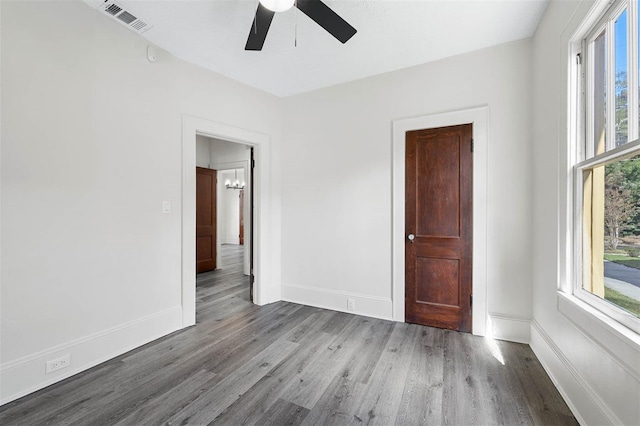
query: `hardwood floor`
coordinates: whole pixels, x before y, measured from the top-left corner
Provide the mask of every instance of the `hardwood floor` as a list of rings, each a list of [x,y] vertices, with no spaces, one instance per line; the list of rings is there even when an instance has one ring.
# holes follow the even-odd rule
[[[258,307],[248,302],[248,279],[242,273],[242,259],[239,247],[223,246],[223,264],[231,265],[221,270],[199,275],[197,287],[197,325],[172,334],[0,408],[0,425],[153,425],[158,424],[283,425],[438,424],[573,425],[578,424],[528,345],[490,340],[462,333],[369,318],[283,302]]]

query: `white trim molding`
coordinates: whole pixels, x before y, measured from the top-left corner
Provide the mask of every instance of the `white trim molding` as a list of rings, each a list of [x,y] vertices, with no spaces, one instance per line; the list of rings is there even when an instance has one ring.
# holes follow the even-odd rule
[[[487,332],[488,315],[487,306],[487,214],[488,133],[489,107],[487,106],[473,108],[393,121],[393,175],[392,252],[392,316],[395,321],[405,322],[405,255],[405,138],[406,132],[414,130],[443,127],[473,123],[474,156],[473,173],[473,262],[472,279],[473,285],[472,334],[484,336]]]
[[[182,126],[182,287],[183,328],[195,324],[196,316],[195,303],[196,299],[195,282],[196,278],[195,259],[195,196],[196,136],[200,135],[223,140],[240,143],[254,147],[254,157],[256,162],[254,170],[254,248],[254,304],[263,305],[274,301],[270,295],[276,292],[266,290],[274,283],[269,283],[270,272],[275,266],[270,264],[268,249],[271,238],[269,230],[270,216],[270,137],[265,134],[216,122],[206,119],[183,114]]]
[[[634,331],[627,328],[592,306],[574,296],[558,291],[557,295],[558,311],[564,315],[587,339],[607,353],[621,367],[630,375],[640,382],[640,336]]]
[[[241,161],[222,163],[217,163],[211,164],[209,168],[214,170],[221,171],[237,169],[241,169],[248,170],[249,160],[241,160]]]
[[[530,336],[531,320],[528,318],[507,314],[494,313],[490,312],[488,316],[488,321],[486,335],[487,336],[495,339],[528,344],[530,340]]]
[[[620,425],[624,424],[599,396],[597,392],[593,389],[551,338],[534,318],[531,322],[531,337],[530,346],[536,356],[569,407],[573,414],[581,425],[591,424],[596,425]]]
[[[378,297],[363,294],[302,285],[292,284],[282,284],[282,300],[295,303],[343,312],[365,316],[387,320],[392,320],[392,298]],[[353,310],[348,310],[348,299],[353,299],[355,305]]]
[[[182,328],[182,310],[179,305],[166,310],[143,317],[94,334],[59,345],[47,349],[0,365],[0,405],[7,403],[79,373]],[[45,362],[69,354],[71,361],[70,367],[45,375]]]

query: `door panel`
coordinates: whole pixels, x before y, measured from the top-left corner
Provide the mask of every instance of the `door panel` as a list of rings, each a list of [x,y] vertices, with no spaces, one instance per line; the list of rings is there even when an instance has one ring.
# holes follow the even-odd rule
[[[444,236],[459,237],[459,184],[459,150],[453,135],[439,138],[434,135],[430,138],[420,138],[416,146],[416,161],[419,172],[416,177],[417,181],[416,198],[416,206],[418,214],[416,232],[423,236]],[[437,197],[433,197],[432,194],[441,194]]]
[[[216,266],[216,198],[217,176],[216,170],[197,167],[196,170],[196,267],[197,273],[205,272],[215,270]]]
[[[412,233],[416,238],[405,240],[405,313],[407,322],[471,332],[472,215],[472,124],[442,128],[406,132],[406,184],[405,229],[407,237]]]
[[[213,256],[212,247],[214,247],[213,240],[212,236],[200,236],[196,238],[197,244],[197,259],[202,260],[211,259]]]
[[[455,306],[459,306],[459,296],[458,292],[459,278],[459,261],[452,259],[418,258],[417,263],[417,278],[419,283],[439,283],[439,285],[421,285],[416,287],[416,301],[420,303],[428,303]]]

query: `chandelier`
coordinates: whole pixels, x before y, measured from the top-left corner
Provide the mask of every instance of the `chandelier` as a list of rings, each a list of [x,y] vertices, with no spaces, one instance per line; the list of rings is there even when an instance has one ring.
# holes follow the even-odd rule
[[[238,169],[234,170],[235,176],[233,183],[228,179],[225,182],[225,186],[228,190],[229,189],[243,190],[245,186],[245,182],[240,183],[237,177],[237,170]]]

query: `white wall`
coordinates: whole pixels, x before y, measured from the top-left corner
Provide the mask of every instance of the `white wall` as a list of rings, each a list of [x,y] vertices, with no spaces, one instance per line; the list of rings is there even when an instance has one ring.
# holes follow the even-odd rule
[[[219,211],[220,217],[220,236],[223,244],[239,244],[239,190],[233,190],[225,188],[225,182],[228,178],[233,184],[235,177],[234,170],[226,170],[221,172],[219,176],[220,188],[221,207]],[[240,169],[236,169],[238,179],[241,183],[244,182],[244,170]],[[248,223],[245,219],[245,225]]]
[[[211,150],[210,151],[210,160],[211,164],[219,168],[229,168],[228,165],[242,161],[248,161],[250,158],[250,148],[246,145],[220,140],[213,138],[204,138],[210,141]]]
[[[488,105],[490,113],[488,151],[488,214],[487,233],[488,303],[498,337],[527,341],[531,311],[531,178],[530,109],[531,56],[530,41],[520,41],[285,99],[284,114],[282,176],[286,176],[282,188],[283,226],[282,230],[283,298],[345,311],[348,297],[356,298],[356,312],[385,317],[391,302],[391,220],[405,220],[391,217],[391,124],[393,120]],[[359,310],[358,306],[369,307],[375,303],[380,307],[367,311]]]
[[[533,88],[535,93],[533,107],[533,230],[533,314],[531,345],[582,424],[617,424],[640,425],[640,348],[638,336],[612,327],[596,313],[581,304],[572,302],[559,294],[558,289],[570,290],[568,254],[570,244],[568,215],[572,196],[567,191],[569,184],[568,147],[568,64],[575,60],[568,53],[569,40],[592,6],[592,2],[554,1],[549,6],[533,40],[534,70]]]
[[[280,137],[280,100],[274,97],[176,59],[158,49],[158,61],[150,64],[146,58],[147,41],[80,2],[20,2],[2,2],[1,31],[2,140],[1,307],[0,391],[2,403],[181,327],[181,129],[183,113],[270,135],[273,149],[266,158],[276,153]],[[44,361],[70,352],[72,367],[44,376]],[[279,243],[270,249],[268,287],[280,282]],[[279,206],[273,207],[264,226],[276,235],[280,232]],[[272,194],[279,200],[279,176],[271,176]],[[162,214],[162,201],[171,201],[172,213]]]
[[[209,139],[203,136],[197,135],[196,140],[196,166],[204,168],[209,168],[210,162],[210,148],[211,150]]]

